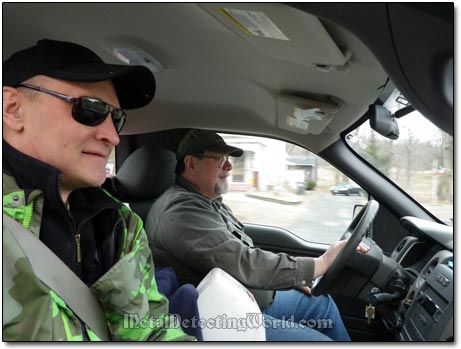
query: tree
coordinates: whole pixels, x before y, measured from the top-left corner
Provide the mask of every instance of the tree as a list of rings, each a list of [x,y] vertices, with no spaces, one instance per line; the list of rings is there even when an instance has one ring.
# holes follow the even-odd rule
[[[364,156],[367,160],[385,174],[388,175],[390,168],[392,156],[392,146],[390,140],[379,139],[374,131],[371,131],[367,140],[366,141],[367,145]]]

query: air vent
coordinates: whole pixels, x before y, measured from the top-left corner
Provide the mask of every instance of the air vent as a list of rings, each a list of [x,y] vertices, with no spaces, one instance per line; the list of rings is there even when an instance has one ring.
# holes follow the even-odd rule
[[[399,252],[400,252],[405,245],[406,243],[406,239],[403,239],[399,244],[396,249],[397,254]]]
[[[431,260],[427,266],[425,268],[422,273],[422,277],[423,279],[427,279],[427,278],[438,263],[438,258],[434,258],[436,259]]]
[[[402,239],[394,250],[391,255],[391,258],[397,261],[398,263],[397,257],[398,259],[399,254],[402,250],[406,244],[407,243],[407,239],[405,238],[403,239]]]

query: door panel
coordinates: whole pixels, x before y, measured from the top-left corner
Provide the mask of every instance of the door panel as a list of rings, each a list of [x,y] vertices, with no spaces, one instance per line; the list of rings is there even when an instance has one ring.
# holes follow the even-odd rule
[[[306,241],[285,229],[276,227],[253,224],[245,223],[245,231],[253,240],[255,246],[274,252],[274,253],[283,252],[296,256],[306,256],[315,257],[321,255],[328,247],[328,245],[309,242]]]

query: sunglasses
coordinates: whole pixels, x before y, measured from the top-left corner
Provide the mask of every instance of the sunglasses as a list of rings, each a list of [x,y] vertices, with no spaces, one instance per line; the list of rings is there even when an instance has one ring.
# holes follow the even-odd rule
[[[110,113],[117,133],[120,133],[125,123],[127,115],[123,110],[108,104],[97,99],[85,96],[76,98],[36,86],[25,84],[20,84],[15,87],[25,88],[48,94],[66,101],[73,104],[72,111],[72,115],[75,120],[80,123],[87,126],[96,126],[102,123]]]

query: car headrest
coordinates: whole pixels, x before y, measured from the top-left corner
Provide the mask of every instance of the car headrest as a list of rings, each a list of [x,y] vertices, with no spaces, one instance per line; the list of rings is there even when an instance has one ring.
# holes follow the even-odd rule
[[[155,146],[144,146],[133,152],[125,161],[117,173],[116,179],[123,193],[123,201],[129,202],[135,200],[155,199],[163,193],[169,186],[175,182],[175,174],[176,158],[174,153],[166,149]]]

